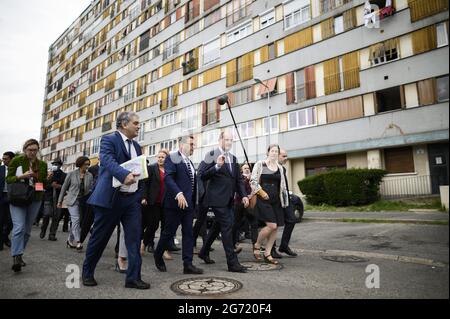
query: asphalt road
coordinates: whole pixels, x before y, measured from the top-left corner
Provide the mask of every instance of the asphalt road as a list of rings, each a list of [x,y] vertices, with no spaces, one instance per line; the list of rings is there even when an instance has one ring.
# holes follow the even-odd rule
[[[195,256],[194,263],[206,271],[202,277],[213,276],[234,279],[243,284],[239,291],[219,296],[222,298],[238,299],[245,298],[269,299],[316,298],[334,299],[342,298],[449,298],[449,271],[448,267],[449,249],[449,226],[315,222],[297,224],[291,243],[292,247],[301,254],[296,258],[284,258],[280,260],[283,266],[281,270],[263,271],[250,271],[245,274],[227,273],[224,253],[220,241],[216,241],[211,256],[217,263],[213,265],[205,265]],[[168,273],[160,273],[155,268],[152,255],[147,253],[143,258],[142,277],[153,286],[150,290],[142,291],[124,288],[124,275],[114,271],[114,239],[111,240],[96,270],[97,287],[66,288],[66,279],[69,274],[66,270],[68,264],[82,265],[84,254],[66,248],[64,243],[67,234],[59,232],[57,243],[39,239],[39,228],[33,227],[32,237],[23,259],[28,263],[21,273],[15,275],[10,269],[12,262],[8,248],[0,253],[0,298],[109,298],[163,298],[182,299],[194,297],[177,294],[170,289],[172,284],[179,280],[194,277],[182,274],[181,254],[174,254],[174,260],[166,261]],[[330,261],[323,258],[326,250],[334,250],[345,251],[344,255],[353,255],[352,252],[379,254],[377,258],[371,257],[359,262],[347,263]],[[376,265],[379,270],[379,288],[367,289],[366,282],[368,265]],[[412,261],[406,262],[391,260],[391,256],[417,257],[427,260],[439,262],[442,266],[428,265]],[[242,243],[244,250],[239,256],[240,262],[251,262],[253,259],[249,241]]]

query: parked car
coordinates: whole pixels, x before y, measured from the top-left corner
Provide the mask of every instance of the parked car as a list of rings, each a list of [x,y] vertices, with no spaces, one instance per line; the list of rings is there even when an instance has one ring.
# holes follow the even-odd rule
[[[290,202],[291,202],[293,206],[296,223],[300,223],[302,220],[304,212],[304,206],[302,201],[300,197],[290,192]]]

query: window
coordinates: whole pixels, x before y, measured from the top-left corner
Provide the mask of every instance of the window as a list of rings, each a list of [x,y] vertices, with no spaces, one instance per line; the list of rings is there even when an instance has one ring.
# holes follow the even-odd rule
[[[170,141],[165,141],[160,143],[160,149],[166,149],[170,152],[175,150],[177,146],[177,140],[168,140]]]
[[[384,162],[386,171],[391,174],[400,173],[410,173],[415,171],[412,147],[403,147],[397,148],[384,149]]]
[[[437,48],[448,45],[448,41],[447,28],[446,23],[440,23],[436,25],[437,35]]]
[[[380,64],[399,59],[399,39],[393,39],[374,45],[370,48],[370,58],[372,65]]]
[[[346,157],[345,153],[340,155],[327,156],[312,158],[305,158],[305,176],[309,176],[335,169],[347,169]]]
[[[135,96],[135,82],[132,82],[124,87],[123,90],[124,102],[126,103],[132,100]]]
[[[287,29],[294,27],[303,23],[310,19],[310,0],[294,0],[285,4],[284,5],[284,28]]]
[[[252,33],[252,26],[251,22],[247,24],[242,26],[227,34],[227,44],[229,45],[235,42],[240,40],[240,39],[244,38]]]
[[[96,154],[99,153],[100,149],[101,136],[97,138],[93,139],[92,144],[92,154]]]
[[[204,20],[204,28],[206,28],[210,26],[219,21],[220,21],[221,17],[221,10],[219,9],[213,12],[205,17]]]
[[[305,81],[304,70],[301,70],[296,72],[296,85],[295,83],[296,89],[296,101],[299,102],[306,100],[305,87]]]
[[[269,45],[269,60],[271,60],[275,58],[276,57],[275,50],[275,45],[276,44],[272,43],[270,44]]]
[[[261,16],[260,19],[260,29],[262,29],[271,25],[275,23],[275,13],[272,9],[272,11],[268,13]]]
[[[211,41],[203,45],[203,64],[206,65],[211,63],[220,59],[220,38]]]
[[[326,104],[327,119],[327,123],[331,123],[358,118],[364,117],[363,110],[363,104],[361,96],[355,97],[337,101],[334,101]]]
[[[216,99],[214,98],[204,102],[205,106],[205,108],[203,114],[204,118],[203,121],[204,125],[210,124],[219,121],[219,106]]]
[[[313,107],[290,112],[288,114],[288,129],[290,130],[302,128],[316,125],[316,112],[315,107]]]
[[[235,23],[244,18],[251,13],[249,9],[252,0],[231,0],[227,5],[227,26],[229,26]]]
[[[269,133],[269,128],[270,130],[270,134],[278,133],[279,131],[279,119],[278,115],[274,116],[271,116],[270,119],[270,126],[268,125],[269,121],[269,120],[267,117],[263,119],[263,133],[264,135],[268,135]]]
[[[155,156],[156,154],[156,145],[149,145],[148,148],[148,156]]]
[[[167,60],[168,59],[179,52],[179,34],[176,35],[170,38],[164,43],[163,60]]]
[[[219,134],[220,136],[220,130],[219,130],[215,129],[217,130],[212,130],[204,132],[203,131],[202,137],[203,137],[202,141],[202,145],[205,146],[209,146],[213,145],[218,144]]]
[[[139,50],[140,52],[146,50],[149,46],[150,35],[149,31],[147,31],[141,35],[140,38]]]
[[[161,127],[164,127],[175,124],[176,122],[176,112],[173,112],[162,116],[161,123]]]
[[[376,92],[376,97],[377,109],[378,113],[390,111],[402,108],[403,105],[402,88],[397,86],[397,87],[390,88],[382,90]]]
[[[154,119],[150,119],[148,122],[147,129],[148,127],[148,131],[151,131],[157,129],[157,120],[155,117]]]
[[[196,34],[200,31],[200,20],[189,27],[185,30],[185,39],[187,39]]]
[[[446,76],[440,77],[436,79],[436,83],[437,97],[438,102],[440,102],[447,101],[449,98],[449,77],[448,75]]]
[[[240,135],[242,139],[254,137],[255,135],[255,123],[254,121],[251,121],[243,123],[237,125],[238,130]],[[234,140],[238,140],[239,138],[236,130],[233,126],[233,136]]]
[[[144,123],[140,123],[139,128],[140,126],[139,130],[138,135],[138,141],[143,141],[145,136],[145,121]]]
[[[337,34],[344,32],[344,19],[342,15],[334,18],[334,33]]]
[[[253,96],[252,91],[253,93],[252,87],[248,87],[244,89],[243,89],[233,92],[233,102],[234,106],[235,106],[248,103],[252,101],[253,100]]]
[[[191,130],[197,128],[198,105],[191,105],[193,106],[186,107],[184,110],[184,117],[182,122],[184,131],[185,130]]]

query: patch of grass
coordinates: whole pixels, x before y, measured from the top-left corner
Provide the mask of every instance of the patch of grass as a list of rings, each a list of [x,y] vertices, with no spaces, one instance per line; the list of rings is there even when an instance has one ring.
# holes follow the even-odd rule
[[[341,222],[354,223],[377,223],[400,224],[408,224],[429,225],[449,225],[449,221],[437,220],[424,220],[422,221],[400,220],[380,219],[364,218],[327,218],[319,221]],[[313,218],[304,218],[304,220],[316,220]]]
[[[306,211],[321,211],[325,212],[329,211],[338,212],[378,212],[401,211],[407,211],[411,209],[436,209],[440,211],[443,211],[441,203],[439,199],[434,199],[430,200],[407,200],[393,201],[381,200],[369,205],[359,206],[336,207],[334,206],[324,204],[322,205],[306,205],[305,208]]]

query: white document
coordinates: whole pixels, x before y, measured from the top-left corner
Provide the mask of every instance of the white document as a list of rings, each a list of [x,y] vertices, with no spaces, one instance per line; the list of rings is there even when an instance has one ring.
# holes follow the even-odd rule
[[[23,175],[23,171],[22,166],[18,166],[16,170],[16,177],[18,177],[22,175]]]
[[[143,179],[148,178],[147,163],[145,154],[140,156],[135,158],[128,161],[124,163],[120,164],[120,166],[129,171],[133,173],[140,174],[137,177],[138,181]],[[113,176],[112,186],[116,188],[117,187],[119,187],[123,184]]]

